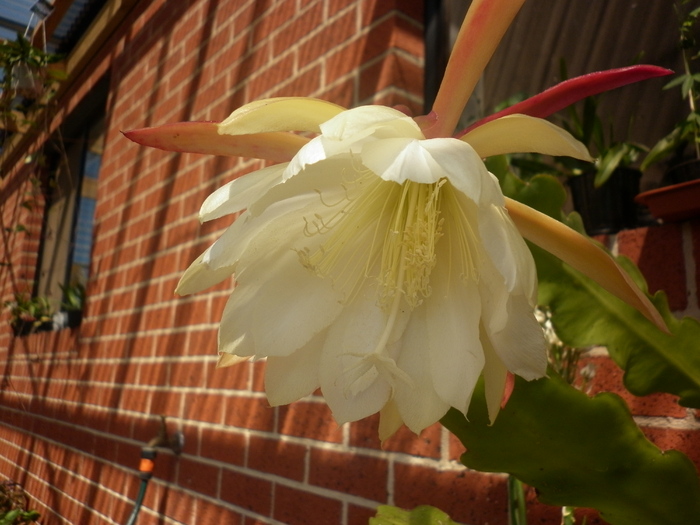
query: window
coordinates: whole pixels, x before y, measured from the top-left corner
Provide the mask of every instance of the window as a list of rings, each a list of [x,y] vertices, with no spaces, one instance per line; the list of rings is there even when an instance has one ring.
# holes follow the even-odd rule
[[[37,295],[48,298],[54,312],[61,312],[53,318],[55,327],[75,326],[80,321],[83,304],[84,292],[89,276],[97,186],[103,149],[105,129],[105,105],[108,81],[104,78],[96,87],[76,108],[53,138],[48,156],[51,170],[49,180],[45,181],[46,206],[39,262]]]

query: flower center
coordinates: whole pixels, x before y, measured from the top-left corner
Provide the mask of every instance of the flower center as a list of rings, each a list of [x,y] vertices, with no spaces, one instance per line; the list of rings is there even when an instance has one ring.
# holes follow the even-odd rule
[[[322,203],[330,209],[327,216],[316,215],[306,219],[305,235],[310,236],[320,234],[326,237],[315,251],[304,249],[298,251],[302,264],[322,277],[332,279],[334,286],[344,292],[347,300],[351,301],[365,278],[376,278],[379,284],[378,301],[387,314],[395,308],[397,298],[403,298],[412,310],[430,294],[429,278],[436,262],[435,246],[442,233],[442,221],[440,217],[441,189],[445,181],[429,184],[408,181],[403,184],[385,181],[370,172],[365,172],[353,181],[343,185],[342,198],[321,195]]]

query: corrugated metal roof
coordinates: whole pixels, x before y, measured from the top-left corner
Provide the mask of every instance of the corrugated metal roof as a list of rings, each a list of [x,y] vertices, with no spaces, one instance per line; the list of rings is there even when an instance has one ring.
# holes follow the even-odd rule
[[[629,66],[635,63],[646,63],[682,71],[682,61],[679,49],[679,22],[671,0],[569,0],[526,2],[490,63],[484,78],[485,102],[487,109],[520,91],[532,95],[560,81],[560,60],[566,61],[569,77],[600,70]],[[604,120],[615,116],[615,133],[618,140],[629,138],[652,145],[686,114],[686,103],[681,98],[679,89],[662,90],[672,76],[642,82],[607,93],[601,97],[600,114]]]
[[[29,34],[38,21],[37,16],[33,14],[30,10],[36,0],[0,0],[0,39],[5,39],[14,40],[18,32],[24,33],[29,27]]]
[[[60,16],[60,21],[54,25],[55,29],[49,37],[48,52],[68,53],[105,3],[105,0],[61,0],[69,4],[66,9],[57,10],[49,16]],[[0,38],[15,40],[17,32],[30,35],[40,19],[40,14],[48,4],[56,4],[57,2],[30,0],[0,0]],[[35,12],[31,12],[33,7]]]
[[[463,125],[492,112],[494,107],[519,94],[531,96],[561,81],[560,62],[565,61],[569,77],[641,63],[651,64],[682,72],[683,66],[679,46],[679,21],[672,0],[531,0],[524,4],[489,63],[464,116]],[[614,127],[614,141],[632,141],[652,146],[688,114],[688,101],[682,99],[679,88],[664,90],[664,86],[673,76],[636,83],[601,95],[599,109],[600,120],[607,130]],[[441,0],[443,4],[442,16],[448,30],[437,36],[445,41],[454,40],[469,3],[462,0]],[[700,0],[692,0],[685,9],[700,7]],[[450,43],[446,42],[442,46],[448,48]]]

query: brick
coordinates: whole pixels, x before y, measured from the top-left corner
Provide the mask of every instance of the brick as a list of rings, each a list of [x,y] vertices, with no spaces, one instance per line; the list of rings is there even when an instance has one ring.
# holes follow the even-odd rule
[[[488,523],[492,525],[505,525],[507,521],[507,496],[504,476],[481,474],[465,469],[442,471],[422,466],[396,463],[394,467],[394,478],[401,481],[396,483],[394,498],[396,506],[409,509],[425,504],[434,506],[446,512],[454,521],[468,523]]]
[[[268,401],[264,398],[236,397],[226,397],[223,417],[224,424],[235,427],[265,431],[272,431],[274,427],[274,411],[269,405]]]
[[[374,415],[360,421],[352,423],[350,427],[350,439],[348,443],[352,446],[380,450],[402,452],[417,456],[438,458],[442,455],[440,451],[441,435],[441,426],[437,424],[427,428],[418,437],[406,427],[402,427],[382,445],[378,437],[379,415]]]
[[[189,361],[184,361],[174,362],[169,364],[169,386],[174,388],[183,387],[204,387],[207,382],[207,370],[210,365],[204,362]]]
[[[219,503],[214,503],[204,500],[198,500],[197,505],[197,523],[207,524],[210,523],[212,524],[217,523],[229,525],[243,525],[245,518],[234,510],[228,509]]]
[[[300,481],[304,478],[306,456],[307,452],[306,447],[277,439],[268,439],[255,436],[251,436],[249,441],[247,467],[254,470],[278,475],[283,477]]]
[[[397,0],[371,0],[362,4],[363,10],[362,23],[368,25],[382,17],[390,14],[399,13],[417,22],[422,22],[423,18],[423,12],[421,2],[404,2]]]
[[[670,308],[675,311],[684,310],[687,305],[687,300],[685,288],[685,267],[683,251],[682,228],[677,224],[667,224],[662,226],[621,231],[617,237],[619,253],[628,257],[637,264],[646,279],[651,293],[661,290],[667,292]]]
[[[184,523],[197,523],[195,510],[197,499],[191,495],[177,489],[171,488],[168,492],[167,497],[164,498],[162,508],[158,510],[166,516],[176,521]]]
[[[696,288],[695,292],[696,298],[700,297],[700,264],[697,263],[700,261],[700,219],[696,219],[689,222],[691,231],[692,251],[692,256],[695,262],[695,276]]]
[[[310,456],[309,483],[340,492],[344,494],[351,494],[384,503],[387,499],[388,462],[384,458],[367,457],[359,454],[312,448]]]
[[[277,485],[275,489],[275,495],[274,518],[288,525],[323,525],[337,523],[341,523],[342,506],[341,502],[324,497],[300,491],[293,488],[281,485]]]
[[[421,100],[423,91],[423,69],[414,62],[394,53],[388,53],[378,61],[363,69],[360,76],[360,87],[359,94],[360,100],[370,98],[390,87],[401,88]]]
[[[222,368],[216,368],[214,363],[209,363],[211,368],[208,372],[207,387],[213,389],[242,390],[247,390],[248,386],[250,372],[248,363],[240,363],[236,365]],[[215,337],[206,337],[205,340],[212,340],[207,344],[202,346],[202,350],[206,349],[209,355],[215,355],[216,349]]]
[[[272,496],[272,484],[268,481],[255,476],[252,472],[249,475],[224,468],[222,471],[220,499],[224,501],[254,512],[264,516],[270,516],[271,512]]]
[[[264,362],[249,362],[248,366],[251,370],[252,380],[251,390],[257,392],[265,392],[264,380],[266,365]]]
[[[353,37],[356,32],[356,9],[351,9],[330,24],[324,25],[319,32],[300,45],[298,49],[298,58],[300,65],[304,66],[311,63],[324,55],[337,46]]]
[[[212,497],[217,497],[219,481],[220,469],[211,465],[187,458],[182,457],[178,461],[178,475],[177,482],[180,487]]]
[[[641,426],[642,430],[647,437],[652,442],[663,451],[670,450],[678,450],[687,455],[696,466],[700,470],[700,430],[683,429],[661,428],[646,426]]]
[[[314,402],[301,400],[286,406],[279,407],[279,430],[281,434],[338,443],[342,442],[342,431],[335,421],[329,408],[325,403]]]
[[[269,93],[269,97],[282,96],[306,96],[317,93],[321,89],[322,83],[322,68],[320,65],[311,68],[303,73],[294,77],[292,81],[286,82],[279,88],[273,89]]]
[[[588,357],[584,355],[580,362],[580,368],[590,365],[596,373],[586,387],[586,391],[590,396],[602,392],[614,392],[625,400],[633,415],[664,417],[674,417],[683,418],[686,414],[686,409],[677,404],[677,397],[669,394],[653,394],[641,397],[632,395],[623,385],[623,371],[609,358],[604,356]]]
[[[223,417],[225,401],[222,395],[214,393],[198,393],[192,394],[184,395],[184,407],[183,418],[188,419],[218,423],[222,422]]]
[[[324,6],[321,2],[319,2],[302,11],[294,14],[298,15],[272,37],[272,50],[273,56],[278,56],[292,49],[297,42],[305,36],[311,33],[321,25]],[[333,44],[326,44],[329,47]]]
[[[228,465],[244,465],[247,442],[245,435],[225,429],[202,427],[199,434],[199,454],[203,457],[223,462]]]
[[[372,508],[361,507],[350,504],[348,507],[348,524],[353,525],[357,524],[358,525],[370,523],[370,518],[376,516],[376,509]]]

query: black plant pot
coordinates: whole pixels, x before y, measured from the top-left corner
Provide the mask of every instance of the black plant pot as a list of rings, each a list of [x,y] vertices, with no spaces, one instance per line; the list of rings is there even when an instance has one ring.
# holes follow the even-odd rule
[[[678,184],[700,179],[700,160],[696,159],[691,159],[675,165],[669,168],[664,175],[663,184],[665,186]]]
[[[76,328],[81,325],[83,315],[82,311],[78,310],[66,310],[67,318],[67,322],[66,324],[68,328]]]
[[[36,321],[20,319],[11,324],[13,332],[16,337],[23,337],[34,333],[53,330],[53,321],[46,321],[36,324]]]
[[[589,235],[612,234],[624,229],[634,228],[640,226],[640,209],[633,199],[639,192],[641,174],[639,170],[628,168],[617,168],[609,179],[599,188],[594,187],[595,172],[589,172],[569,179],[568,183],[571,190],[575,210],[581,215],[586,231]]]

